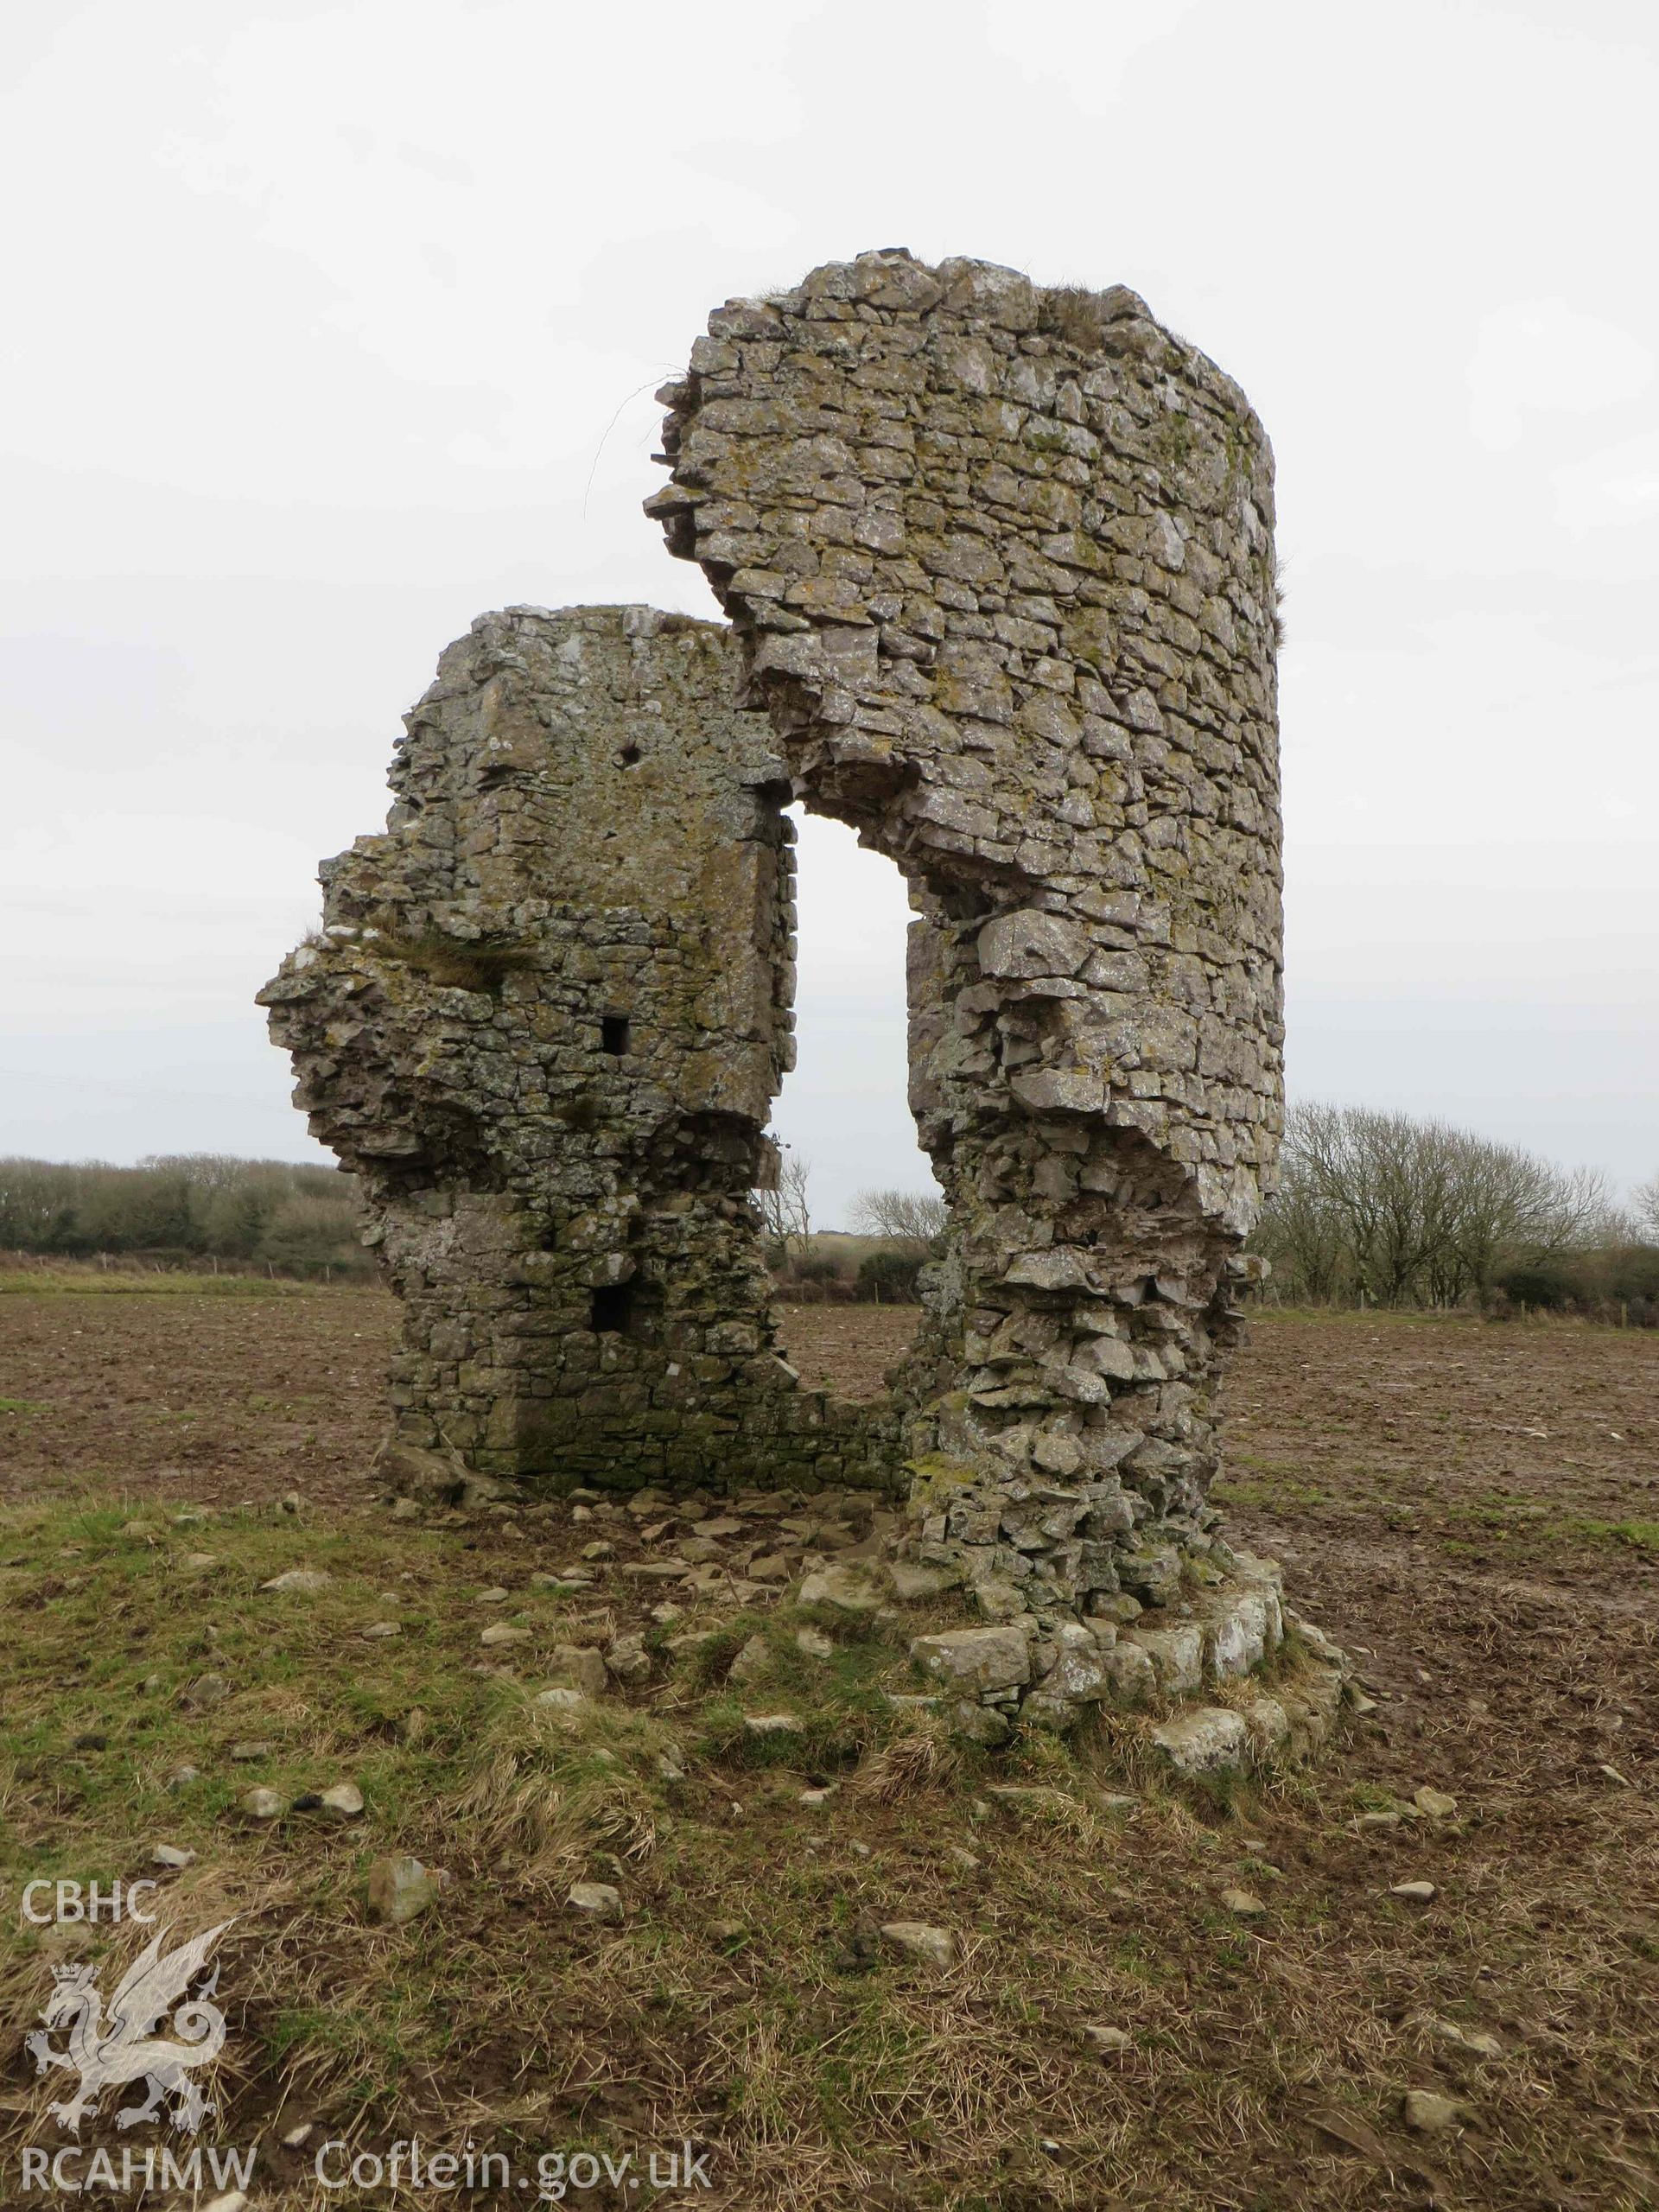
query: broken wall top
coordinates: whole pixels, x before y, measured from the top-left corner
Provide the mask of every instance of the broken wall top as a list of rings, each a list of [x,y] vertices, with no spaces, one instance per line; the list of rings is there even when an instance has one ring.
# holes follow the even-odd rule
[[[787,784],[765,719],[733,703],[739,671],[728,630],[639,606],[557,610],[518,607],[483,616],[445,652],[396,750],[389,827],[322,866],[326,925],[321,942],[300,949],[264,995],[291,1027],[308,1002],[353,1046],[359,1071],[327,1060],[306,1084],[317,1135],[362,1173],[379,1160],[429,1161],[442,1173],[448,1132],[465,1131],[455,1164],[475,1179],[482,1154],[509,1183],[610,1129],[613,1141],[649,1143],[653,1128],[700,1112],[736,1116],[760,1129],[792,1049],[786,942],[791,917],[790,825],[779,816]]]
[[[682,379],[665,388],[664,449],[673,483],[648,503],[676,553],[699,561],[746,645],[753,698],[769,706],[798,789],[893,857],[957,935],[950,987],[957,1022],[933,1070],[948,1090],[950,1054],[971,1061],[973,1025],[1028,1008],[1017,1065],[1003,1052],[989,1081],[1019,1110],[1121,1121],[1189,1168],[1205,1211],[1241,1232],[1254,1217],[1281,1122],[1280,891],[1271,452],[1254,412],[1230,378],[1160,325],[1131,291],[1040,290],[1017,272],[963,259],[928,267],[899,251],[818,268],[792,291],[717,309]]]

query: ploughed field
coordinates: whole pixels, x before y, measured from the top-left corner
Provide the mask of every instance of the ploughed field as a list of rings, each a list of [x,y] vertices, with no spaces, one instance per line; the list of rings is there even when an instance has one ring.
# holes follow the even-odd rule
[[[653,1515],[499,1506],[396,1520],[366,1481],[394,1309],[378,1292],[202,1289],[0,1294],[0,2202],[15,2199],[22,2147],[67,2142],[46,2108],[75,2077],[38,2078],[22,2045],[64,1958],[127,1961],[144,1931],[29,1927],[12,1908],[26,1880],[146,1876],[157,1842],[196,1857],[162,1881],[163,1919],[183,1935],[238,1916],[220,1954],[227,2037],[205,2140],[259,2146],[256,2206],[394,2202],[321,2188],[311,2161],[322,2141],[488,2145],[532,2173],[546,2152],[706,2149],[713,2205],[923,2207],[1633,2207],[1659,2202],[1659,1335],[1424,1317],[1264,1313],[1233,1370],[1226,1510],[1234,1538],[1283,1560],[1289,1599],[1355,1657],[1360,1698],[1319,1766],[1209,1793],[1175,1789],[1138,1764],[1109,1715],[1063,1745],[1033,1735],[1014,1758],[962,1753],[909,1707],[908,1636],[950,1618],[949,1599],[883,1625],[796,1606],[779,1570],[880,1537],[882,1521],[856,1497]],[[902,1308],[791,1309],[783,1332],[805,1381],[874,1393],[915,1319]],[[449,1878],[405,1927],[372,1922],[364,1900],[372,1861],[408,1853]],[[537,1707],[576,1650],[622,1656],[595,1695]],[[948,1964],[906,1950],[882,1930],[904,1921],[944,1931]],[[302,1796],[349,1781],[363,1812],[332,1824]],[[144,2126],[118,2138],[111,2090],[85,2143],[176,2141]],[[600,1915],[568,1904],[583,1881],[616,1892]],[[605,2182],[564,2202],[651,2203]],[[296,1567],[328,1577],[308,1590],[263,1587]],[[285,1809],[257,1821],[242,1806],[257,1785]],[[535,2202],[514,2188],[447,2202]]]

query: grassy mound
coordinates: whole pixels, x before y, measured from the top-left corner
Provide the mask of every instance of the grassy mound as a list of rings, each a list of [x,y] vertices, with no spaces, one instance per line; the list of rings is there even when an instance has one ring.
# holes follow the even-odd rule
[[[224,1922],[214,2139],[258,2146],[257,2205],[402,2202],[320,2188],[314,2161],[322,2145],[481,2146],[531,2177],[550,2152],[646,2162],[689,2144],[714,2185],[661,2194],[721,2205],[982,2207],[1421,2202],[1455,2177],[1460,2202],[1522,2205],[1583,2154],[1525,2039],[1491,2030],[1494,1980],[1527,1972],[1534,1930],[1481,1876],[1480,1826],[1354,1777],[1351,1765],[1183,1795],[1137,1768],[1124,1726],[1105,1716],[1065,1743],[1036,1734],[995,1760],[950,1742],[923,1701],[904,1648],[930,1614],[847,1618],[710,1571],[701,1591],[659,1571],[673,1537],[613,1508],[575,1522],[562,1505],[396,1521],[383,1506],[325,1512],[252,1505],[205,1514],[91,1497],[11,1508],[0,1521],[0,1593],[10,1649],[0,1724],[5,1882],[160,1878],[159,1918],[176,1939]],[[7,2020],[33,2026],[58,1962],[96,1960],[106,1993],[148,1928],[33,1925],[15,1919],[0,1963]],[[7,2183],[23,2148],[65,2140],[46,2108],[73,2077],[40,2081],[16,2044],[4,2068]],[[384,1855],[407,1854],[444,1876],[429,1908],[397,1927],[370,1917],[369,1870]],[[1459,2115],[1431,2139],[1403,2124],[1402,2097],[1414,2087],[1450,2097]],[[588,1680],[607,1649],[622,1668],[595,1696],[539,1704],[546,1686]],[[346,1781],[362,1791],[361,1816],[334,1821],[307,1798]],[[601,2180],[566,2202],[650,2203],[658,2192]],[[1637,2202],[1635,2183],[1604,2161],[1589,2203]],[[82,2131],[87,2145],[117,2139],[115,2093]],[[912,1923],[943,1935],[944,1962],[891,1931]],[[293,1808],[262,1821],[242,1808],[256,1785]],[[575,1910],[573,1885],[616,1892],[607,1912]],[[1428,1906],[1390,1894],[1408,1877],[1436,1884]],[[181,1872],[150,1865],[157,1843],[195,1856]],[[295,1569],[329,1578],[313,1587],[265,1588]],[[445,2202],[534,2202],[486,2189]]]

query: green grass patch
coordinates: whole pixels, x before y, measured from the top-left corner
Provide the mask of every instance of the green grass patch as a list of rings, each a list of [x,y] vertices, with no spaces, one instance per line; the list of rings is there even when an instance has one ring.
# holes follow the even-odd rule
[[[1213,1484],[1214,1495],[1222,1501],[1264,1509],[1284,1508],[1296,1505],[1332,1506],[1339,1502],[1329,1492],[1307,1481],[1300,1463],[1263,1459],[1239,1451],[1230,1455],[1227,1471]]]
[[[1637,1517],[1614,1522],[1588,1516],[1571,1516],[1547,1523],[1549,1535],[1636,1550],[1646,1555],[1659,1556],[1659,1522]]]
[[[314,1297],[329,1287],[255,1274],[200,1274],[180,1270],[143,1274],[93,1268],[63,1268],[0,1271],[0,1294],[54,1296],[73,1295],[184,1295],[201,1297]]]

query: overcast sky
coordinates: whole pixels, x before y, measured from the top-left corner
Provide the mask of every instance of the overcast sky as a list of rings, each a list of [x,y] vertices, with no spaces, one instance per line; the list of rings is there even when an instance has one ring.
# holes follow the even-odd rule
[[[714,13],[638,0],[603,9],[545,0],[38,0],[5,11],[0,149],[10,279],[0,362],[3,531],[0,1151],[128,1160],[157,1148],[316,1158],[251,995],[316,912],[315,861],[382,822],[389,748],[443,645],[487,607],[632,600],[713,613],[697,572],[668,558],[638,504],[656,485],[654,385],[681,365],[710,307],[874,245],[991,257],[1051,282],[1128,283],[1244,385],[1276,446],[1289,637],[1282,664],[1292,1093],[1446,1115],[1627,1181],[1659,1169],[1657,707],[1659,703],[1659,311],[1653,274],[1659,41],[1650,0],[1397,0],[1386,10],[1218,1],[781,0]],[[903,1098],[902,897],[895,873],[830,824],[803,835],[801,1058],[778,1122],[814,1168],[826,1224],[861,1183],[922,1179]]]

